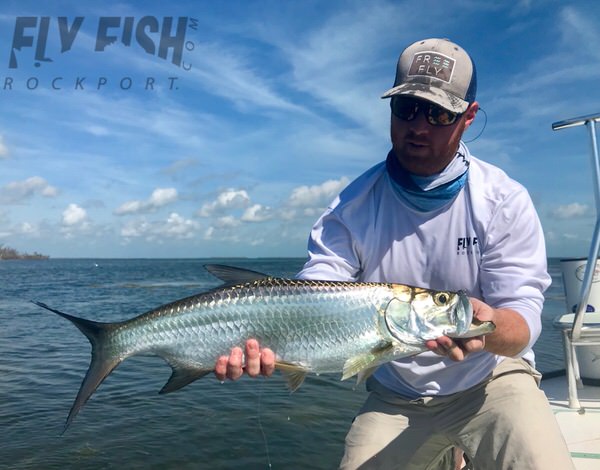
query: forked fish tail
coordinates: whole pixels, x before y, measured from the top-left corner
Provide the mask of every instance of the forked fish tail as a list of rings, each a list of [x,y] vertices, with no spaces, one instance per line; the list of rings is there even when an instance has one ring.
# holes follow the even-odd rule
[[[32,302],[45,309],[55,313],[71,322],[87,337],[91,344],[92,348],[90,365],[80,387],[76,398],[70,410],[62,432],[63,435],[77,414],[98,387],[105,379],[126,357],[121,357],[120,351],[116,350],[108,350],[108,348],[103,347],[107,340],[118,323],[106,323],[96,322],[76,317],[54,309],[43,303],[34,301]]]

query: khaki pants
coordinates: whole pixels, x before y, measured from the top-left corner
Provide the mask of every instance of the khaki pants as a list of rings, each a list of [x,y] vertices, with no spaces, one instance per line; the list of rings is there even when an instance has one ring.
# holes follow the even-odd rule
[[[451,447],[461,447],[472,463],[475,470],[569,470],[574,469],[570,455],[557,423],[544,394],[538,387],[540,374],[522,359],[505,359],[493,372],[488,380],[464,392],[442,397],[424,397],[413,401],[404,400],[371,378],[367,383],[370,395],[355,420],[346,438],[345,454],[340,465],[340,469],[424,470],[453,469]]]

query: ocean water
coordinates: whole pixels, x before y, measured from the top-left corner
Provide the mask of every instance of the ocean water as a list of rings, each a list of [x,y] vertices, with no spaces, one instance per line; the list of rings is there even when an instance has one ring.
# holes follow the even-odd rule
[[[268,379],[243,379],[222,384],[212,377],[199,380],[171,395],[157,394],[170,375],[170,368],[158,357],[135,357],[127,360],[101,385],[65,434],[61,434],[66,417],[89,363],[90,344],[71,323],[32,304],[30,300],[41,301],[66,312],[98,321],[116,321],[132,317],[158,305],[215,287],[220,283],[203,269],[203,263],[224,263],[285,277],[294,276],[305,260],[295,259],[225,259],[135,260],[53,259],[45,261],[0,261],[0,468],[13,469],[287,469],[294,468],[328,469],[336,467],[342,454],[344,437],[354,415],[366,397],[365,387],[331,376],[309,376],[302,387],[293,394],[289,393],[282,378],[277,375]],[[566,309],[559,263],[551,258],[548,268],[554,281],[548,292],[543,316],[544,330],[535,348],[538,368],[544,373],[564,368],[560,334],[552,328],[552,320]]]

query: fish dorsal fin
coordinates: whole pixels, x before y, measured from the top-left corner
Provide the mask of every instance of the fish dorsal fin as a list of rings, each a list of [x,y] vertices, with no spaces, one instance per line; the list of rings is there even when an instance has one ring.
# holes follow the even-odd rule
[[[213,369],[208,369],[197,366],[196,365],[177,360],[173,358],[165,358],[171,367],[172,369],[172,375],[163,387],[159,392],[160,394],[164,394],[173,392],[204,376],[213,371]]]
[[[345,380],[364,371],[364,373],[359,376],[359,382],[367,378],[371,374],[373,373],[375,368],[382,363],[393,350],[393,346],[392,343],[384,343],[383,345],[367,353],[362,354],[349,358],[345,363],[343,367],[343,372],[341,380]]]
[[[216,264],[207,264],[203,266],[214,276],[225,282],[227,284],[239,284],[252,282],[270,277],[266,274],[241,268],[231,266]]]
[[[277,361],[274,366],[281,371],[285,378],[287,382],[289,388],[292,393],[299,388],[302,384],[308,372],[308,370],[300,365],[281,361]]]

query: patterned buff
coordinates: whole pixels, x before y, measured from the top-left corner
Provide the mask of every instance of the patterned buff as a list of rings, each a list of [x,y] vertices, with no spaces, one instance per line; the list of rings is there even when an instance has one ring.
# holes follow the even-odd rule
[[[398,196],[410,207],[419,212],[429,212],[441,208],[455,198],[466,183],[470,160],[470,155],[468,149],[461,141],[455,157],[442,172],[431,176],[419,176],[410,174],[402,168],[392,150],[388,154],[386,161],[386,167],[394,189]]]

